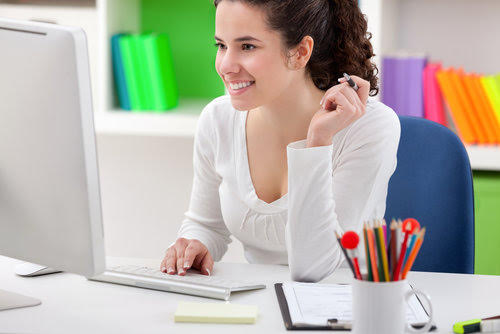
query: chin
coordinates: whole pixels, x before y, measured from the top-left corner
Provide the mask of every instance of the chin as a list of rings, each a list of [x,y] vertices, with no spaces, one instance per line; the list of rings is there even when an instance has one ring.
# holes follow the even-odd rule
[[[241,101],[237,101],[237,99],[232,97],[231,96],[231,101],[233,108],[239,111],[244,111],[254,109],[256,106],[254,104],[246,103]]]

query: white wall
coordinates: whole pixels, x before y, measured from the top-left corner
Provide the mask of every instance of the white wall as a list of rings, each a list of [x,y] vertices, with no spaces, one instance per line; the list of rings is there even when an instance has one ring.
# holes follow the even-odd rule
[[[192,166],[193,138],[173,137],[153,137],[110,135],[98,135],[97,139],[106,249],[107,256],[161,259],[167,246],[174,240],[188,206],[191,192],[193,170]],[[241,243],[236,240],[230,244],[228,252],[222,260],[228,262],[247,262],[244,258]]]

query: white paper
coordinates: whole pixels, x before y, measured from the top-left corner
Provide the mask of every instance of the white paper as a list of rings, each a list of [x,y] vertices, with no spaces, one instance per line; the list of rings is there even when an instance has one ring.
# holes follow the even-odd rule
[[[336,318],[338,322],[345,323],[352,323],[352,295],[351,286],[346,284],[322,284],[291,282],[287,282],[283,284],[283,289],[288,305],[292,323],[296,326],[314,325],[319,326],[326,326],[328,319]],[[416,297],[413,294],[406,309],[406,314],[408,322],[414,324],[428,322],[428,317],[423,307]],[[407,289],[412,289],[409,285]]]

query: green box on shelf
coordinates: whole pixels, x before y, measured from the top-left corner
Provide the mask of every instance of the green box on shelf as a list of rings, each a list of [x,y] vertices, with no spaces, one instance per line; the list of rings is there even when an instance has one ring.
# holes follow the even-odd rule
[[[166,33],[170,38],[174,69],[178,85],[178,93],[180,98],[214,98],[225,94],[224,85],[215,68],[216,47],[214,47],[215,21],[215,8],[212,1],[208,0],[176,1],[168,0],[146,0],[141,2],[141,31],[154,31],[160,33]]]
[[[500,172],[485,172],[473,171],[474,186],[475,206],[475,274],[481,274],[500,275]]]

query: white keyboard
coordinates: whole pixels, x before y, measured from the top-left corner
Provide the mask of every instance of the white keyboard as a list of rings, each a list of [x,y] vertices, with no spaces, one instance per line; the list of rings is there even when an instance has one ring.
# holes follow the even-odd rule
[[[216,276],[208,276],[194,273],[188,271],[185,276],[171,275],[164,273],[157,269],[142,266],[126,265],[124,266],[116,266],[108,268],[106,272],[90,279],[92,280],[115,283],[171,292],[181,293],[219,299],[228,300],[231,292],[242,291],[266,288],[264,284],[258,282],[245,280],[231,280]]]

